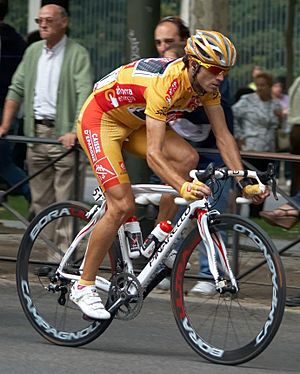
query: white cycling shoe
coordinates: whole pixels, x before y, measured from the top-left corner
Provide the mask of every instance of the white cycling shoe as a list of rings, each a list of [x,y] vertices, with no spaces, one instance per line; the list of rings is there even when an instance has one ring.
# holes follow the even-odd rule
[[[213,295],[217,293],[215,285],[213,282],[205,281],[198,281],[194,287],[190,290],[191,293],[198,294],[206,295],[208,296]]]
[[[103,320],[109,319],[111,316],[109,312],[105,308],[100,297],[97,292],[95,286],[85,286],[81,288],[78,288],[78,282],[75,282],[71,289],[70,298],[71,301],[78,305],[82,312],[87,316],[92,319]]]

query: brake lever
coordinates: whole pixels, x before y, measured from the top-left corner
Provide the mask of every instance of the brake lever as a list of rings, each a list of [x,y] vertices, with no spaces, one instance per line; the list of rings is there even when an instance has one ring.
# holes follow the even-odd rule
[[[276,201],[277,199],[278,201],[277,190],[277,184],[276,179],[274,174],[271,179],[271,183],[272,193]]]
[[[207,167],[204,172],[196,172],[196,176],[197,180],[202,181],[200,182],[206,183],[208,179],[209,179],[213,176],[215,171],[215,167],[213,163],[210,163]]]
[[[260,179],[263,184],[268,185],[266,184],[271,184],[271,190],[275,200],[278,200],[277,191],[277,186],[275,170],[274,164],[270,163],[268,165],[267,172],[266,172],[259,176]]]

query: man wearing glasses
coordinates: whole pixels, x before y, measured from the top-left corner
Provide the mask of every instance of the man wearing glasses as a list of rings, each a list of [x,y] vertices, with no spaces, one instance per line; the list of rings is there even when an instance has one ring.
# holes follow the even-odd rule
[[[86,49],[66,36],[66,32],[68,25],[68,14],[63,7],[51,3],[42,7],[36,19],[42,40],[32,44],[27,50],[13,77],[5,103],[0,133],[0,137],[8,132],[12,121],[24,99],[24,132],[26,136],[57,139],[62,145],[32,144],[28,147],[27,157],[28,169],[30,175],[34,174],[51,161],[59,157],[69,148],[74,146],[76,138],[76,119],[83,104],[90,92],[92,85],[92,72],[89,55]],[[30,185],[32,196],[31,212],[33,216],[53,202],[67,200],[73,198],[74,184],[74,155],[70,153],[30,181]]]
[[[198,30],[196,34],[188,39],[183,60],[175,60],[148,58],[133,62],[117,69],[96,83],[93,92],[86,101],[80,114],[77,132],[79,140],[89,159],[94,173],[107,197],[107,209],[103,217],[96,225],[89,239],[83,271],[80,280],[73,285],[70,296],[71,300],[76,303],[87,316],[96,319],[110,319],[110,314],[104,307],[95,287],[95,280],[100,264],[114,240],[119,228],[135,211],[134,199],[122,155],[122,148],[146,159],[150,168],[166,183],[174,187],[182,197],[188,200],[200,199],[211,194],[210,188],[203,183],[189,180],[189,170],[196,167],[198,162],[198,154],[189,144],[166,125],[168,119],[181,110],[193,110],[202,102],[206,111],[217,140],[217,144],[226,165],[232,169],[241,169],[242,165],[237,145],[227,127],[220,101],[219,87],[225,75],[235,63],[236,55],[235,49],[230,40],[218,32]],[[267,192],[252,197],[252,201],[260,202],[269,194]],[[239,181],[242,188],[252,182],[245,178]]]

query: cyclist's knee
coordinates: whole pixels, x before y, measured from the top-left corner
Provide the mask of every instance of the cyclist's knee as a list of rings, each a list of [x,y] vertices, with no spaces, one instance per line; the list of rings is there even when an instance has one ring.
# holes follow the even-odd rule
[[[135,206],[133,201],[127,199],[123,199],[121,200],[117,200],[109,204],[108,205],[108,209],[106,213],[110,215],[112,220],[120,225],[124,223],[130,217],[134,215],[135,210]]]
[[[130,184],[121,184],[111,188],[106,191],[107,207],[107,213],[112,216],[112,219],[115,219],[118,223],[122,224],[126,219],[134,214],[135,208],[135,202],[134,198]]]

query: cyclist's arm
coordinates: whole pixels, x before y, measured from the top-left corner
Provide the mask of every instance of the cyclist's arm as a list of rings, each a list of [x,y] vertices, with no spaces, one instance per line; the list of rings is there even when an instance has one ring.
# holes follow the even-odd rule
[[[210,106],[206,106],[205,109],[214,133],[216,140],[216,144],[219,150],[223,160],[226,165],[229,169],[236,170],[243,170],[243,167],[238,147],[236,142],[234,138],[230,132],[227,126],[224,113],[222,107],[219,105],[212,105]]]
[[[162,150],[165,139],[166,127],[166,123],[153,118],[149,116],[146,116],[147,143],[147,161],[149,166],[155,173],[169,184],[173,186],[178,192],[185,181],[176,171],[172,166],[168,164],[167,160],[163,154]]]
[[[166,126],[165,122],[155,119],[149,116],[146,116],[147,138],[147,161],[150,168],[160,177],[167,183],[174,187],[180,193],[183,185],[186,181],[182,175],[180,175],[176,169],[176,165],[172,164],[166,157],[163,153],[163,147],[165,140]],[[203,184],[203,185],[195,187],[202,197],[202,195],[209,195],[210,191],[209,187]],[[189,173],[188,169],[186,172]]]
[[[222,107],[217,105],[205,107],[206,112],[209,119],[216,139],[216,143],[219,150],[222,158],[225,164],[229,169],[236,170],[242,170],[244,169],[237,144],[234,138],[228,129]],[[251,196],[252,202],[256,204],[262,203],[269,194],[269,190],[267,188],[264,192],[260,193],[259,195]],[[242,178],[237,178],[238,181]]]

